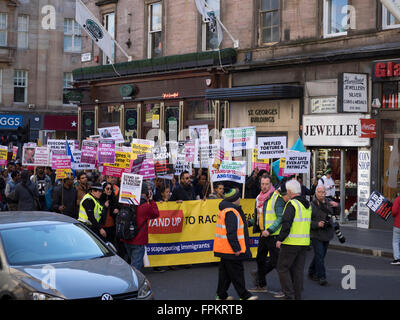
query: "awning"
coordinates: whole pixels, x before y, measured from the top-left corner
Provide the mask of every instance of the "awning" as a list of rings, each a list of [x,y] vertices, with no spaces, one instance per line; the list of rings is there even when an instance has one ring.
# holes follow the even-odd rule
[[[269,85],[254,86],[236,87],[231,88],[209,89],[206,90],[206,100],[226,100],[230,101],[257,100],[267,100],[284,99],[303,98],[303,86],[299,85],[283,84],[273,84]]]
[[[77,115],[45,115],[44,117],[44,121],[43,130],[69,131],[77,131],[78,119]]]

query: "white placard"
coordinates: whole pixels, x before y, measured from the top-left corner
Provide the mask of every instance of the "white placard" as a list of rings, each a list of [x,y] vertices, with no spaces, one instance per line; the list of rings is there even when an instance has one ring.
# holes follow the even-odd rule
[[[254,149],[256,145],[256,127],[241,127],[237,128],[224,128],[222,131],[222,144],[225,151],[233,151],[249,149]]]
[[[245,183],[246,171],[246,161],[233,161],[223,160],[219,168],[220,169],[216,169],[211,166],[209,167],[211,179],[212,182],[223,181],[233,181],[239,183]]]
[[[46,147],[37,147],[35,148],[34,163],[35,161],[34,165],[37,166],[49,166],[50,158],[50,150]]]
[[[142,185],[142,175],[123,173],[122,175],[121,182],[119,202],[121,203],[133,205],[139,205],[140,201]]]
[[[357,227],[362,228],[369,228],[369,209],[366,205],[368,201],[370,194],[370,179],[371,157],[371,151],[368,149],[364,149],[360,148],[358,152],[358,171],[357,194],[358,201],[357,206]]]
[[[115,140],[115,143],[122,143],[124,142],[124,138],[123,137],[119,126],[114,126],[112,127],[98,128],[98,131],[101,138],[104,139]]]
[[[299,152],[288,150],[287,153],[286,157],[284,173],[285,175],[289,174],[309,173],[310,169],[310,161],[311,153],[309,152]]]
[[[262,137],[258,138],[258,158],[261,159],[284,158],[286,154],[287,140],[288,139],[284,136],[282,137]]]

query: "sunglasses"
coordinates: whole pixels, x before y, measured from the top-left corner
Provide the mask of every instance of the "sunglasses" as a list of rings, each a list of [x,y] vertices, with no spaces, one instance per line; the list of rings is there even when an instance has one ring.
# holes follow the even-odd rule
[[[105,188],[105,190],[112,190],[110,189],[112,188],[109,187]]]

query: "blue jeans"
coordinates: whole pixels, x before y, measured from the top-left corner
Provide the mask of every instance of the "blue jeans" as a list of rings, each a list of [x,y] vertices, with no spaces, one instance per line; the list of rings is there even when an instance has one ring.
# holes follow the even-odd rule
[[[311,239],[311,243],[314,250],[314,257],[310,265],[308,272],[310,275],[314,275],[316,276],[320,279],[326,279],[326,271],[324,261],[325,256],[329,245],[329,241],[321,241],[315,238]]]
[[[136,269],[140,271],[143,267],[143,259],[145,252],[145,245],[136,245],[124,243],[127,253],[131,260],[131,266],[135,267]]]
[[[393,255],[395,260],[399,260],[400,258],[400,228],[394,227],[393,228],[393,238],[392,242],[393,248]]]

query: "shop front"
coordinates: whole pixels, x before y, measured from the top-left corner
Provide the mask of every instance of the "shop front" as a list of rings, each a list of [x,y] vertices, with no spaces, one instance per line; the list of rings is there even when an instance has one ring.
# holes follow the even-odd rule
[[[104,70],[107,66],[85,68],[74,70],[75,88],[83,91],[83,99],[79,105],[79,138],[84,139],[91,135],[96,135],[98,128],[114,126],[119,126],[126,142],[130,142],[132,138],[155,139],[162,141],[185,139],[187,135],[185,129],[194,125],[208,125],[210,131],[219,132],[225,125],[225,117],[221,120],[225,113],[225,105],[205,100],[205,90],[211,88],[222,88],[228,86],[229,76],[222,67],[236,62],[236,51],[231,49],[223,49],[220,54],[209,52],[166,57],[128,62],[114,65],[121,77],[117,77],[112,69],[99,75],[95,72]]]
[[[377,138],[372,145],[373,159],[373,166],[377,168],[373,171],[372,180],[376,190],[383,194],[386,198],[393,202],[399,194],[399,184],[400,180],[399,159],[400,119],[400,59],[384,60],[374,61],[372,65],[372,76],[373,86],[372,99],[373,115],[377,122]],[[388,229],[392,229],[392,217],[386,222],[377,216],[371,221],[376,228]]]
[[[357,221],[357,226],[363,228],[369,228],[369,211],[365,206],[366,199],[369,197],[370,181],[370,169],[371,161],[370,142],[370,138],[362,138],[360,133],[361,121],[370,117],[369,115],[360,113],[354,114],[303,115],[303,133],[302,137],[304,145],[311,151],[311,181],[318,180],[324,175],[324,171],[328,168],[332,169],[332,177],[335,182],[336,199],[340,202],[342,209],[341,221],[348,220],[352,220]]]

